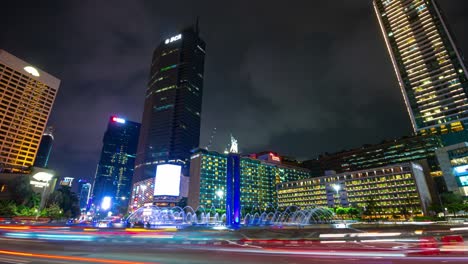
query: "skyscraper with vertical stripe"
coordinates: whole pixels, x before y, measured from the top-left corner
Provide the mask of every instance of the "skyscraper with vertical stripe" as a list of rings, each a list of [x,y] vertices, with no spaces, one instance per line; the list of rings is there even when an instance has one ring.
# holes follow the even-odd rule
[[[424,135],[431,134],[443,134],[460,131],[468,127],[468,93],[467,70],[462,57],[455,44],[453,37],[435,0],[374,0],[374,6],[383,34],[410,117],[413,128],[416,133]]]

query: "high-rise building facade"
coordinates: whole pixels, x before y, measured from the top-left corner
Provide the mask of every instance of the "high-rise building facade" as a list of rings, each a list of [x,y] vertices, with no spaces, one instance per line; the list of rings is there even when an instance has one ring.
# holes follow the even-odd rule
[[[98,208],[105,198],[112,203],[111,209],[117,211],[123,211],[127,209],[128,202],[130,198],[132,181],[134,170],[135,159],[140,129],[140,124],[135,122],[129,121],[119,117],[113,116],[109,120],[108,126],[103,139],[103,145],[101,154],[95,177],[93,189],[93,202]]]
[[[53,144],[54,138],[53,132],[53,128],[48,126],[42,136],[38,151],[36,157],[34,164],[35,167],[47,168],[49,159]]]
[[[277,184],[278,202],[278,207],[283,208],[294,205],[303,208],[308,208],[320,206],[335,207],[345,207],[350,206],[361,208],[368,217],[376,218],[387,217],[391,218],[397,215],[411,214],[416,215],[426,215],[433,200],[429,187],[431,178],[426,173],[423,167],[417,163],[412,162],[337,174]]]
[[[284,182],[310,178],[310,174],[309,170],[299,167],[282,164],[278,156],[272,152],[268,154],[254,157],[241,157],[239,162],[240,170],[240,200],[242,208],[258,208],[276,207],[276,184]],[[208,208],[212,206],[219,208],[225,208],[225,197],[226,193],[228,162],[228,154],[221,154],[216,152],[200,149],[191,156],[188,204],[194,208],[201,206]],[[263,159],[266,155],[272,157]]]
[[[166,163],[175,163],[188,164],[192,149],[196,148],[199,144],[204,71],[205,43],[199,36],[198,27],[191,27],[182,31],[182,32],[162,41],[154,52],[151,66],[150,75],[145,101],[140,138],[136,161],[134,182],[145,180],[155,176],[157,164]]]
[[[438,149],[437,148],[436,153],[440,166],[442,170],[448,192],[455,192],[467,197],[468,197],[468,142],[464,142]]]
[[[438,165],[436,156],[434,151],[443,146],[439,136],[409,136],[397,139],[384,141],[378,144],[369,144],[362,147],[330,154],[328,153],[320,155],[317,159],[302,162],[302,166],[308,168],[313,174],[313,176],[323,176],[327,170],[332,170],[338,173],[349,171],[353,171],[370,168],[380,167],[388,165],[425,159],[428,161],[431,171],[432,176],[442,176]]]
[[[88,208],[88,204],[90,200],[91,192],[91,185],[88,181],[81,179],[78,181],[79,201],[80,210],[85,212]]]
[[[0,50],[0,166],[0,170],[7,171],[21,171],[25,168],[33,166],[42,136],[45,128],[60,84],[60,80],[3,50]]]
[[[420,134],[442,134],[461,131],[468,126],[468,85],[467,78],[468,74],[461,55],[456,46],[453,38],[435,0],[374,0],[374,6],[384,37],[412,123],[414,131]]]

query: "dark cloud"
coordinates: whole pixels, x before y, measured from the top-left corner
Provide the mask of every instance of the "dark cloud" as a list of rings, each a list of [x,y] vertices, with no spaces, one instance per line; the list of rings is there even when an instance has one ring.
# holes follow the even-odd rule
[[[411,127],[395,76],[370,0],[306,1],[164,1],[85,1],[11,1],[2,5],[0,47],[60,78],[62,83],[49,123],[56,127],[56,140],[51,159],[51,166],[64,176],[80,178],[92,178],[98,161],[102,138],[108,117],[113,114],[119,114],[136,121],[140,121],[152,52],[158,42],[190,23],[199,15],[202,36],[207,43],[201,146],[207,145],[213,127],[218,128],[213,148],[222,151],[227,144],[230,132],[239,139],[241,151],[254,151],[269,149],[300,158],[311,158],[322,152],[331,152],[410,134]],[[468,52],[468,40],[463,31],[468,19],[465,11],[468,3],[462,0],[439,0],[462,50]]]

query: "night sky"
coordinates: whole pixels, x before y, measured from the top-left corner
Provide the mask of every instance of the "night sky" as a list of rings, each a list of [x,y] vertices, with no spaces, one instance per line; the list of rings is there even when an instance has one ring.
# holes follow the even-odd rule
[[[22,59],[55,76],[62,81],[49,122],[57,129],[49,166],[63,176],[92,179],[94,175],[102,144],[102,138],[110,115],[117,114],[140,123],[152,54],[159,41],[173,35],[182,28],[194,23],[196,16],[200,16],[201,37],[207,42],[202,117],[201,147],[208,143],[212,129],[216,126],[217,132],[212,149],[222,151],[229,142],[229,132],[238,138],[242,153],[266,150],[271,150],[300,159],[313,158],[324,152],[334,152],[411,134],[412,130],[393,68],[380,31],[371,0],[299,1],[167,1],[87,1],[17,1],[2,2],[0,20],[0,47]],[[468,54],[468,38],[465,27],[468,23],[468,0],[438,0],[463,52]]]

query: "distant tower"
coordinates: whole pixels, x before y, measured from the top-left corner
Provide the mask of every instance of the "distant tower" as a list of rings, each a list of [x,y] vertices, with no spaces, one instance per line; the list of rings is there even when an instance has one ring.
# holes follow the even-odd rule
[[[17,171],[23,171],[25,168],[33,166],[36,155],[39,148],[39,143],[46,126],[60,84],[60,80],[37,68],[5,51],[0,49],[0,110],[0,153],[0,171],[8,172]]]
[[[131,192],[131,186],[134,169],[135,159],[140,129],[140,124],[135,122],[130,121],[114,116],[109,119],[108,126],[103,139],[103,145],[100,160],[96,172],[93,189],[93,202],[96,206],[100,206],[104,198],[111,199],[112,207],[117,212],[127,208]]]
[[[84,211],[88,209],[88,203],[90,199],[91,191],[91,185],[88,181],[81,179],[78,181],[79,201],[80,210]]]
[[[52,149],[54,138],[54,134],[53,136],[54,128],[50,126],[45,129],[45,131],[42,136],[41,140],[34,164],[35,167],[47,168],[50,154]]]
[[[399,0],[374,0],[374,6],[381,28],[399,83],[413,127],[415,132],[422,135],[433,134],[442,134],[461,131],[468,126],[468,74],[461,55],[456,46],[453,38],[435,0],[417,0],[413,1]]]
[[[205,49],[205,42],[199,37],[198,26],[186,29],[160,42],[153,55],[148,86],[146,93],[142,124],[135,169],[134,183],[155,177],[157,165],[167,163],[188,164],[192,150],[199,146],[202,100],[203,88]]]

